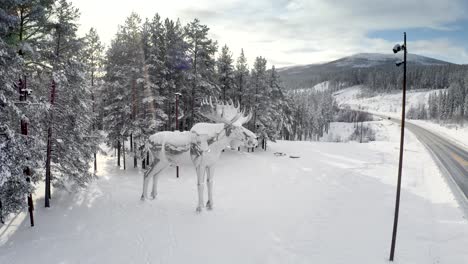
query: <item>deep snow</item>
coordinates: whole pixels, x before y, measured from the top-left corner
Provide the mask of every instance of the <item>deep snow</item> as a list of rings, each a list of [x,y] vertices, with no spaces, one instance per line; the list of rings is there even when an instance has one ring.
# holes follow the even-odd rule
[[[52,209],[43,209],[43,201],[37,202],[36,227],[30,228],[25,220],[17,226],[5,226],[0,229],[0,263],[269,263],[349,263],[370,264],[387,263],[392,227],[398,154],[398,126],[384,120],[378,141],[364,144],[352,143],[288,142],[271,143],[268,150],[250,153],[227,150],[223,153],[214,178],[214,210],[196,214],[196,176],[193,168],[189,166],[180,167],[181,178],[175,179],[175,168],[164,171],[159,183],[159,195],[156,200],[140,201],[142,182],[142,171],[131,168],[124,171],[115,166],[115,156],[99,156],[99,179],[82,192],[71,194],[57,192],[53,194]],[[395,263],[440,263],[463,264],[468,258],[468,223],[460,211],[449,189],[423,146],[409,132],[406,145],[399,229]],[[293,160],[287,156],[277,157],[272,154],[277,151],[301,157]],[[9,239],[2,237],[10,231]]]

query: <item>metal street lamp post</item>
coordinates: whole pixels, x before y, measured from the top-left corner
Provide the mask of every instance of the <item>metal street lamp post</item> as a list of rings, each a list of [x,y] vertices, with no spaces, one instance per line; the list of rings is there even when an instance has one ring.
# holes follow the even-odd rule
[[[398,176],[397,187],[395,208],[393,229],[390,256],[389,260],[393,262],[394,258],[395,248],[397,231],[399,211],[400,197],[401,185],[402,167],[403,163],[404,141],[405,117],[406,95],[406,82],[407,60],[407,51],[406,36],[406,32],[404,32],[404,44],[400,45],[398,44],[394,46],[393,51],[396,55],[399,51],[404,51],[404,59],[402,62],[398,62],[395,64],[399,67],[402,63],[404,67],[403,74],[403,88],[402,105],[401,128],[400,148],[399,159]]]

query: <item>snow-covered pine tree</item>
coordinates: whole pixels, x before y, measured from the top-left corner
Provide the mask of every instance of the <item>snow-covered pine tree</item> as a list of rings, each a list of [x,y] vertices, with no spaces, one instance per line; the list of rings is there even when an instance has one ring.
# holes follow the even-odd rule
[[[266,136],[266,134],[260,135],[263,132],[258,130],[257,123],[259,115],[262,115],[268,107],[269,99],[267,96],[267,92],[268,86],[267,79],[266,66],[267,62],[265,58],[261,57],[256,57],[253,67],[251,71],[250,85],[250,89],[249,93],[253,96],[249,96],[249,105],[253,110],[253,116],[251,124],[252,130],[259,136]]]
[[[164,23],[165,33],[165,51],[166,51],[164,59],[166,72],[165,79],[166,85],[166,111],[168,123],[166,128],[169,130],[175,129],[175,93],[181,93],[188,94],[189,85],[187,80],[187,76],[190,68],[190,61],[188,55],[188,45],[184,38],[184,30],[178,19],[176,22],[166,19]],[[185,113],[181,110],[188,107],[184,104],[184,100],[179,100],[179,123],[183,123],[186,124],[186,118],[184,118]],[[185,125],[179,125],[180,128],[187,130],[190,129]]]
[[[235,73],[235,85],[237,89],[235,93],[235,98],[238,99],[240,105],[243,106],[243,101],[245,101],[244,96],[245,98],[249,89],[248,87],[249,81],[249,71],[246,57],[245,57],[243,49],[242,48],[240,55],[237,60],[236,64]]]
[[[98,110],[100,103],[101,96],[100,95],[100,90],[102,83],[101,83],[103,59],[103,51],[104,47],[100,41],[99,36],[94,28],[91,28],[84,38],[83,61],[85,65],[87,73],[88,74],[87,79],[90,79],[90,83],[92,106],[92,113],[93,111],[92,120],[93,137],[99,137],[99,133],[97,133],[98,119]],[[97,163],[96,152],[94,152],[94,171],[97,172]]]
[[[104,99],[104,116],[103,121],[104,129],[108,132],[107,137],[107,144],[117,149],[117,165],[120,166],[120,159],[122,135],[121,132],[128,128],[130,126],[131,114],[130,100],[131,96],[131,89],[129,89],[128,84],[129,83],[127,70],[125,66],[127,47],[122,36],[121,30],[120,29],[116,36],[112,41],[110,47],[107,51],[106,69],[105,82],[103,93]]]
[[[27,104],[18,104],[19,93],[18,80],[24,76],[24,61],[19,55],[18,46],[22,46],[18,37],[19,27],[17,13],[19,2],[11,1],[0,7],[0,120],[0,220],[2,224],[9,214],[18,212],[27,206],[26,197],[35,188],[30,183],[35,183],[40,180],[40,176],[35,170],[40,167],[42,160],[42,145],[40,139],[33,134],[23,135],[20,130],[20,126],[21,120],[29,121],[27,117],[33,118],[34,110]],[[27,169],[29,173],[25,173]]]
[[[145,62],[145,58],[144,49],[147,47],[143,41],[142,22],[138,14],[132,13],[126,20],[121,29],[122,31],[122,37],[125,48],[125,59],[121,62],[124,69],[128,75],[127,80],[128,89],[130,90],[130,95],[131,117],[131,123],[121,131],[124,140],[131,135],[135,139],[139,139],[147,128],[149,119],[145,119],[149,115],[145,115],[144,108],[142,105],[145,95],[145,85],[147,85],[147,79],[144,72]]]
[[[149,50],[148,32],[145,31],[145,37],[144,41],[141,23],[141,19],[136,13],[132,13],[126,20],[123,26],[120,26],[118,31],[107,53],[105,96],[106,98],[104,113],[104,123],[105,129],[109,132],[107,138],[108,144],[118,148],[118,152],[117,163],[120,167],[120,154],[122,143],[127,138],[132,135],[134,139],[138,141],[147,129],[150,124],[147,123],[149,117],[144,99],[148,94],[148,89],[151,89],[151,82],[148,77],[145,56],[145,50]]]
[[[198,99],[208,96],[215,96],[219,93],[219,89],[216,85],[215,74],[215,61],[214,56],[217,49],[217,42],[208,37],[208,33],[209,29],[206,25],[202,25],[198,19],[195,19],[185,27],[185,39],[188,44],[188,52],[191,66],[188,72],[188,81],[190,84],[190,90],[188,94],[183,94],[184,105],[189,107],[186,112],[186,118],[188,119],[187,126],[189,129],[195,123],[199,121],[199,119],[195,114],[198,108],[197,103]]]
[[[49,125],[48,139],[50,143],[50,159],[46,160],[46,174],[49,173],[53,186],[69,189],[85,186],[94,176],[89,171],[91,161],[99,141],[93,136],[92,129],[93,117],[90,87],[90,80],[86,79],[86,65],[81,62],[83,55],[83,43],[76,35],[79,12],[71,3],[64,0],[60,0],[54,6],[51,33],[47,47],[49,63],[53,65],[51,101],[49,112]],[[50,193],[46,190],[46,208]]]
[[[227,45],[224,45],[221,50],[221,53],[218,58],[216,63],[217,65],[217,70],[218,82],[221,92],[221,97],[223,101],[227,100],[228,98],[233,99],[235,90],[235,80],[234,69],[232,55]]]

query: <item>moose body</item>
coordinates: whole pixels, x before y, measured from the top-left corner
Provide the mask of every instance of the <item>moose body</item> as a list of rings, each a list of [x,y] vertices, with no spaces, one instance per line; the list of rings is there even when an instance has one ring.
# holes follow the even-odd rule
[[[178,165],[186,152],[190,152],[191,161],[195,167],[197,176],[198,200],[197,212],[201,212],[204,205],[203,196],[204,192],[205,174],[208,191],[208,200],[206,206],[210,211],[213,207],[213,185],[214,165],[218,161],[223,150],[233,141],[240,142],[248,147],[256,146],[257,143],[255,134],[241,126],[250,120],[251,114],[245,116],[239,111],[239,107],[235,108],[233,104],[227,104],[219,103],[214,106],[211,101],[204,101],[201,114],[213,121],[218,123],[196,123],[189,132],[159,132],[149,137],[148,143],[148,147],[153,158],[153,160],[148,170],[144,174],[142,200],[146,198],[147,189],[150,178],[153,177],[153,185],[151,197],[155,198],[157,194],[157,183],[160,172],[172,164]]]

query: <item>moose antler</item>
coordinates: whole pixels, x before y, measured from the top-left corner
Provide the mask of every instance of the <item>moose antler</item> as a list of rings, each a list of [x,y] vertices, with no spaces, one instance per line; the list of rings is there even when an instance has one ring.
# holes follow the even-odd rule
[[[232,100],[226,102],[220,101],[215,100],[215,106],[210,96],[209,99],[203,99],[201,106],[201,115],[202,115],[212,121],[218,123],[233,124],[235,123],[241,125],[247,122],[251,119],[252,115],[251,113],[248,115],[246,117],[244,111],[240,111],[240,106],[239,102],[236,107],[235,104]]]

